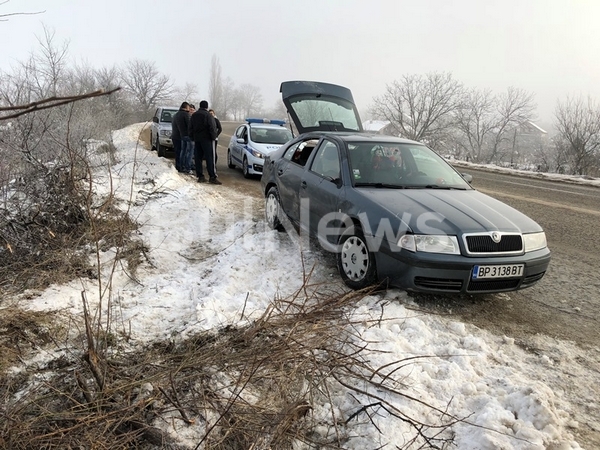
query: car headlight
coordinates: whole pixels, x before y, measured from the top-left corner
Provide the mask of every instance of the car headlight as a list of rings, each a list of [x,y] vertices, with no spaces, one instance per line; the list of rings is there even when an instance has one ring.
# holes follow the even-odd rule
[[[525,252],[529,252],[542,249],[547,247],[547,242],[545,232],[538,232],[536,233],[524,234],[523,237],[524,248]]]
[[[249,152],[255,157],[262,159],[266,158],[265,157],[262,153],[252,148],[249,148]]]
[[[442,253],[443,254],[460,254],[460,250],[456,236],[438,235],[414,235],[406,234],[400,238],[398,245],[402,248],[414,252]]]
[[[171,136],[172,132],[171,130],[162,130],[161,129],[160,134],[164,136],[169,137]]]

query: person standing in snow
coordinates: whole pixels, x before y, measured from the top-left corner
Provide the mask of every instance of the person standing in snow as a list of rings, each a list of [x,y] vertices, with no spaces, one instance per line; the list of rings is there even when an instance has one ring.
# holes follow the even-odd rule
[[[188,102],[183,102],[180,107],[178,112],[174,116],[172,120],[172,131],[171,138],[173,143],[175,156],[175,164],[177,172],[187,173],[190,171],[190,167],[185,164],[187,152],[188,152],[188,145],[190,142],[189,133],[190,115],[189,108],[190,106]]]
[[[214,110],[210,108],[209,112],[213,117],[214,118],[217,129],[217,137],[214,142],[215,152],[214,151],[215,158],[214,163],[215,161],[215,172],[216,170],[216,165],[218,157],[218,152],[217,154],[218,146],[218,136],[220,135],[222,131],[222,127],[220,122],[216,115]]]
[[[203,159],[206,159],[206,167],[209,177],[208,183],[220,185],[222,183],[216,178],[214,151],[214,141],[217,137],[217,127],[214,119],[208,111],[208,101],[202,100],[199,105],[199,109],[191,116],[190,135],[195,144],[195,158],[196,174],[199,182],[206,182],[203,172]]]

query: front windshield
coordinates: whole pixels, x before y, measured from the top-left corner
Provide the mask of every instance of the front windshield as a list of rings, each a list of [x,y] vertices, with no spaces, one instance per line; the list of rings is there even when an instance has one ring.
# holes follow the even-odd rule
[[[283,127],[279,128],[267,128],[251,127],[251,140],[256,143],[267,144],[272,144],[281,145],[287,142],[292,139],[292,135],[289,129]]]
[[[403,188],[423,188],[470,189],[470,186],[457,171],[435,152],[421,144],[401,144],[393,142],[359,142],[355,143],[348,143],[348,151],[353,179],[355,187],[366,186],[385,186]]]
[[[178,110],[163,110],[162,112],[160,121],[162,122],[171,123],[175,114],[176,114]]]
[[[295,97],[290,103],[299,120],[302,127],[309,129],[314,128],[326,129],[330,131],[360,131],[361,128],[358,122],[354,106],[351,102],[337,98],[331,98],[324,95],[319,97],[309,96],[306,97],[300,96]]]

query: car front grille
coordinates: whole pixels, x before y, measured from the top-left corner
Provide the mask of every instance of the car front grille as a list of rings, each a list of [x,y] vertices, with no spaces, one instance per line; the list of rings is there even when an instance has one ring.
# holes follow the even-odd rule
[[[456,292],[460,292],[463,284],[461,280],[447,279],[434,278],[424,277],[415,277],[414,282],[415,286],[428,289],[435,290]]]
[[[501,254],[522,253],[523,247],[522,236],[519,234],[501,234],[499,242],[494,242],[490,233],[488,234],[484,234],[466,235],[464,238],[467,250],[469,254]]]
[[[467,292],[499,291],[502,290],[515,289],[519,284],[522,279],[518,278],[516,279],[488,280],[476,280],[478,281],[471,280],[467,288]]]

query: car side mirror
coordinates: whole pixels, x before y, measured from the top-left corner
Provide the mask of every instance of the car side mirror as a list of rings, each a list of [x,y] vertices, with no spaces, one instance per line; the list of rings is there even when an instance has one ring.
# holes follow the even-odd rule
[[[471,183],[473,179],[472,175],[471,175],[467,173],[461,173],[461,175],[466,182]]]
[[[159,122],[158,117],[154,116],[152,119],[152,120],[154,123],[158,123]]]
[[[247,143],[245,139],[243,138],[237,138],[237,143],[240,144],[245,144]]]

